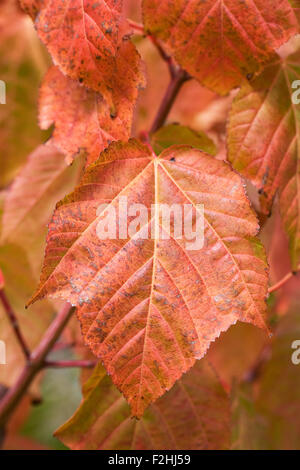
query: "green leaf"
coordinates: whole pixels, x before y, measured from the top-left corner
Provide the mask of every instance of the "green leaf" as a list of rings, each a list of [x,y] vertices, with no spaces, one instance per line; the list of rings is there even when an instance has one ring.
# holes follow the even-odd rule
[[[178,124],[171,124],[161,128],[151,136],[151,143],[156,154],[158,155],[164,150],[168,148],[173,145],[179,144],[180,145],[189,145],[197,149],[202,150],[212,155],[216,155],[216,148],[214,142],[204,133],[200,131],[196,131],[186,126],[182,126]]]

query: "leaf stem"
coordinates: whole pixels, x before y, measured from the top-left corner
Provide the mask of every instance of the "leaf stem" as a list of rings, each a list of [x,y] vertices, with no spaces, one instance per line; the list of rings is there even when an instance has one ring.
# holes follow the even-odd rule
[[[149,33],[150,32],[145,31],[143,24],[138,23],[132,20],[128,19],[128,23],[131,28],[137,33],[144,36],[144,37],[148,37],[149,39],[157,49],[162,59],[167,63],[171,77],[174,77],[176,73],[176,69],[177,67],[173,59],[164,49],[161,43],[157,37]]]
[[[0,428],[5,425],[10,416],[37,374],[43,367],[48,354],[59,337],[72,315],[75,309],[69,303],[65,303],[64,305],[51,324],[37,347],[30,355],[26,364],[15,384],[6,393],[0,403]]]
[[[30,358],[30,351],[25,340],[25,339],[22,334],[19,325],[19,323],[12,307],[7,297],[3,288],[1,289],[0,290],[0,300],[3,306],[9,320],[14,331],[16,337],[18,341],[26,359]]]
[[[183,69],[178,69],[172,77],[169,84],[161,103],[156,116],[150,130],[150,134],[156,132],[159,128],[163,126],[165,122],[175,100],[182,86],[186,81],[190,79],[190,77]]]
[[[296,273],[291,272],[287,274],[282,278],[282,279],[268,289],[268,293],[270,294],[276,291],[288,282]]]

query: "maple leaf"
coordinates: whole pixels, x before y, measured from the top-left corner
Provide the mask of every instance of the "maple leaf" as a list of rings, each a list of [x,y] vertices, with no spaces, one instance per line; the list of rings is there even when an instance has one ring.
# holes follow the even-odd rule
[[[110,107],[106,101],[100,94],[86,88],[77,82],[63,75],[57,67],[51,67],[45,77],[40,91],[39,112],[39,121],[41,129],[48,129],[53,122],[55,126],[52,138],[55,145],[71,158],[81,149],[84,149],[87,155],[87,163],[91,163],[99,157],[100,152],[115,140],[128,140],[130,136],[134,106],[134,102],[117,96],[116,101],[116,112],[112,115]]]
[[[115,102],[111,92],[118,90],[120,96],[129,99],[133,92],[137,97],[137,90],[144,85],[144,75],[139,54],[126,35],[128,28],[122,13],[122,0],[107,0],[97,4],[92,0],[75,0],[68,2],[61,0],[47,1],[43,2],[40,12],[36,20],[36,28],[40,38],[46,45],[55,63],[68,76],[83,83],[88,87],[103,95],[111,107],[111,113],[115,112]]]
[[[276,4],[275,9],[273,0],[206,0],[183,0],[179,2],[171,2],[159,0],[143,0],[143,10],[145,29],[163,40],[180,65],[203,84],[209,88],[221,94],[225,94],[233,88],[238,86],[243,78],[256,72],[272,57],[275,49],[299,32],[298,14],[299,0],[294,0],[292,4],[287,0],[283,0]]]
[[[203,356],[212,341],[237,320],[249,322],[264,328],[265,299],[267,288],[267,267],[262,246],[255,236],[258,229],[257,219],[248,202],[240,177],[231,171],[228,165],[198,150],[183,146],[176,146],[164,151],[158,159],[145,145],[131,139],[127,144],[119,142],[112,143],[96,162],[88,168],[78,188],[58,205],[50,224],[44,265],[38,290],[31,302],[46,295],[63,298],[79,306],[78,313],[86,343],[103,361],[113,380],[131,404],[134,415],[141,416],[145,408],[174,384],[176,380],[194,364],[195,359]],[[166,238],[166,229],[158,214],[159,204],[171,204],[190,204],[193,209],[199,204],[205,204],[204,234],[205,242],[202,250],[187,250],[184,239]],[[138,203],[145,205],[150,221],[131,237],[121,235],[112,240],[100,240],[96,230],[102,214],[97,215],[99,204],[108,203],[115,208],[126,195],[129,204]],[[140,230],[155,233],[148,238],[139,238]],[[153,203],[156,207],[154,215],[151,209]]]
[[[300,212],[299,207],[300,195],[299,164],[300,126],[299,110],[292,100],[293,91],[292,86],[293,80],[300,80],[300,63],[299,52],[285,59],[278,58],[265,69],[263,73],[250,83],[244,83],[239,93],[233,102],[228,129],[227,137],[229,153],[229,158],[235,169],[253,182],[261,194],[261,209],[265,214],[269,213],[275,193],[279,191],[280,210],[284,225],[290,241],[290,252],[293,269],[297,269],[300,259]]]
[[[54,433],[65,445],[75,450],[118,450],[135,449],[139,450],[182,449],[228,449],[230,432],[229,423],[229,399],[222,388],[215,374],[207,362],[201,361],[173,387],[170,391],[147,410],[142,420],[131,420],[130,407],[114,386],[101,365],[97,366],[89,380],[83,387],[83,402],[73,416]]]

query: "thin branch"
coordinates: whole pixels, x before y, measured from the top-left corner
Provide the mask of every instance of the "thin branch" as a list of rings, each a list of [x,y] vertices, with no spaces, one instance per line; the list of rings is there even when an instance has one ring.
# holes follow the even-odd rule
[[[5,425],[8,419],[29,387],[36,375],[42,368],[48,354],[61,334],[72,315],[75,309],[68,303],[66,302],[49,327],[36,349],[31,353],[27,363],[13,387],[10,388],[4,396],[0,403],[0,428]]]
[[[172,57],[168,54],[167,54],[159,40],[154,36],[150,35],[149,34],[149,38],[153,44],[157,49],[161,57],[166,63],[168,67],[171,78],[174,78],[176,74],[177,67]]]
[[[97,362],[98,361],[84,360],[66,360],[62,361],[45,361],[43,365],[43,367],[56,368],[92,368],[96,366]]]
[[[14,331],[16,337],[18,341],[26,359],[30,358],[30,351],[25,340],[25,339],[22,334],[19,325],[18,320],[6,295],[3,288],[1,289],[0,290],[0,300],[3,306],[9,320]]]
[[[172,77],[165,94],[163,98],[160,106],[151,128],[150,133],[156,132],[159,128],[163,126],[171,109],[176,98],[182,86],[190,77],[184,70],[178,69],[174,76]]]
[[[149,39],[157,49],[161,57],[166,63],[168,66],[171,77],[174,77],[176,73],[176,65],[173,59],[164,49],[161,42],[153,35],[144,30],[144,26],[141,24],[131,20],[127,20],[130,27],[134,30],[134,32],[145,37],[148,37]]]
[[[268,289],[268,293],[270,294],[276,291],[288,282],[293,276],[297,274],[298,273],[296,273],[291,272],[286,275],[279,281]]]

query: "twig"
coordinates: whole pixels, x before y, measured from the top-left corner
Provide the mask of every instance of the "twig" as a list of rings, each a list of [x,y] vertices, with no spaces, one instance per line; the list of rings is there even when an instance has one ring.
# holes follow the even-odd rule
[[[24,338],[21,332],[17,318],[4,291],[3,287],[1,290],[0,288],[0,300],[3,306],[9,320],[14,331],[16,337],[18,341],[26,359],[30,358],[30,351]]]
[[[279,281],[268,289],[268,293],[270,294],[277,290],[287,283],[293,276],[297,274],[298,273],[296,273],[291,272],[286,275]]]
[[[157,49],[162,59],[167,63],[171,77],[174,77],[176,73],[176,65],[173,59],[164,49],[160,41],[153,35],[144,30],[144,26],[141,24],[131,20],[128,20],[128,23],[131,28],[137,33],[144,36],[144,37],[148,37],[149,39]]]
[[[8,419],[37,374],[42,368],[46,358],[68,322],[75,309],[68,303],[66,303],[57,315],[44,335],[41,341],[35,350],[31,354],[23,370],[13,387],[9,389],[0,403],[0,428],[5,425]]]
[[[150,133],[156,132],[159,128],[163,126],[169,113],[176,98],[182,86],[190,77],[184,70],[178,69],[174,76],[172,77],[167,89],[160,106],[151,128]]]
[[[166,63],[169,69],[169,71],[171,78],[175,77],[177,67],[172,57],[168,55],[162,46],[160,42],[155,36],[149,35],[149,38],[153,44],[157,49],[161,57]]]
[[[98,361],[80,360],[66,360],[62,361],[45,361],[42,367],[59,368],[92,368],[96,366],[97,362]]]

